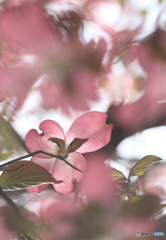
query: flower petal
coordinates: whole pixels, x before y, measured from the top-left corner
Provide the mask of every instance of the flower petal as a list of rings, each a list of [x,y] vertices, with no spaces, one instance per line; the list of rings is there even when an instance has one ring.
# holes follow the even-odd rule
[[[68,193],[72,191],[74,187],[74,181],[78,182],[81,181],[84,176],[84,174],[76,170],[69,166],[65,163],[63,161],[57,160],[54,165],[52,173],[56,180],[63,180],[63,183],[57,184],[53,184],[55,190],[61,193]],[[85,158],[79,153],[77,152],[73,152],[69,154],[67,160],[69,162],[73,165],[79,169],[83,171],[86,171],[87,165]]]
[[[48,159],[44,159],[39,157],[34,157],[29,161],[31,161],[41,166],[46,169],[46,170],[52,174],[52,172],[54,165],[56,161],[56,159],[52,158]]]
[[[95,111],[93,111],[84,114],[77,118],[72,125],[69,130],[66,136],[66,140],[67,144],[71,144],[69,143],[72,142],[74,138],[80,138],[84,139],[88,138],[89,140],[82,145],[77,151],[81,153],[92,152],[97,150],[101,148],[107,144],[110,141],[111,133],[113,126],[112,124],[107,125],[106,126],[105,121],[107,117],[107,114]]]
[[[36,163],[37,164],[38,164],[44,168],[49,172],[52,173],[53,165],[54,165],[56,160],[52,158],[50,159],[45,159],[37,157],[33,157],[31,160],[31,161]],[[39,193],[43,191],[49,184],[45,184],[31,188],[26,189],[28,190],[26,191],[31,192]]]
[[[78,184],[78,188],[79,192],[83,192],[88,203],[89,202],[97,202],[106,204],[111,202],[115,195],[115,186],[114,182],[110,179],[109,171],[104,163],[105,157],[103,154],[95,153],[91,153],[87,158],[88,165],[88,169],[86,173],[86,176],[81,183]]]
[[[54,143],[50,141],[47,140],[52,137],[56,138],[56,137],[61,139],[64,140],[64,134],[63,130],[59,124],[54,121],[50,120],[46,120],[40,123],[39,128],[42,132],[40,135],[35,129],[30,130],[27,134],[25,138],[25,141],[26,145],[30,152],[35,152],[33,151],[41,150],[55,154],[56,154],[57,147],[56,143]],[[49,158],[51,158],[50,157],[43,154],[38,154],[38,157]]]
[[[24,4],[21,4],[21,6],[6,8],[1,12],[0,19],[0,30],[1,40],[3,40],[9,44],[18,48],[26,48],[30,50],[36,50],[41,51],[48,46],[48,48],[55,46],[56,42],[57,42],[58,32],[52,25],[51,19],[47,16],[40,3],[35,2],[35,3],[24,1]]]
[[[31,192],[38,193],[42,192],[49,184],[45,184],[31,188],[26,189],[27,192]]]

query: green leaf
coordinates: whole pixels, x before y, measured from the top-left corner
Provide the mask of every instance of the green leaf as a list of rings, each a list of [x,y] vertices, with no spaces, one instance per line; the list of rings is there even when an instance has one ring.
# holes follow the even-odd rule
[[[69,144],[67,151],[68,153],[76,151],[78,148],[82,146],[82,144],[83,144],[88,141],[88,139],[84,139],[76,138]]]
[[[53,142],[57,144],[60,150],[61,149],[63,151],[65,151],[65,144],[64,140],[57,138],[50,138],[47,140]]]
[[[8,121],[6,121],[0,114],[0,142],[1,146],[0,147],[2,147],[9,150],[13,149],[16,150],[26,150],[27,152],[27,147],[26,149],[25,143],[19,135],[14,129]]]
[[[11,164],[7,166],[5,170],[0,177],[0,186],[1,186],[3,190],[11,190],[9,191],[24,189],[33,187],[47,183],[57,183],[57,184],[62,182],[64,181],[56,181],[52,175],[45,169],[39,165],[33,162],[29,161],[19,161]]]
[[[134,176],[138,176],[142,175],[153,163],[163,160],[157,156],[153,155],[148,155],[144,157],[138,162],[138,163],[133,166],[129,174],[129,177]]]
[[[0,153],[0,161],[6,160],[8,158],[12,155],[13,155],[13,151],[11,150],[5,153]]]
[[[128,194],[128,199],[130,203],[136,203],[142,200],[143,198],[144,200],[144,196],[134,196],[130,194]]]
[[[112,179],[114,181],[126,181],[127,179],[124,174],[120,171],[112,167],[108,169],[110,169],[111,180]]]
[[[156,209],[158,208],[160,201],[160,199],[156,196],[152,195],[134,196],[133,196],[129,194],[128,197],[129,202],[125,205],[124,206],[124,210],[126,214],[131,214],[137,216],[148,216],[152,214],[156,213]]]

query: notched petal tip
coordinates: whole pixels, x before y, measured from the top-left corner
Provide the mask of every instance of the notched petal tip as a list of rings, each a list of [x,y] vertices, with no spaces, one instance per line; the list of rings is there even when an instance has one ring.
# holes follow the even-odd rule
[[[87,139],[89,140],[79,147],[77,151],[81,153],[92,152],[98,150],[104,146],[109,142],[111,138],[111,134],[113,126],[112,124],[106,124],[106,119],[108,115],[104,113],[95,111],[92,111],[84,114],[77,118],[72,125],[69,130],[66,136],[66,141],[70,143],[73,138],[80,138]]]

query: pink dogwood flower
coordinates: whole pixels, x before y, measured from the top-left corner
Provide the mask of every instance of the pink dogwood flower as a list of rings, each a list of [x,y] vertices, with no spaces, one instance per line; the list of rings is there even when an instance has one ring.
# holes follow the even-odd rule
[[[73,123],[68,131],[66,135],[60,125],[56,122],[52,120],[45,120],[39,125],[39,129],[43,132],[40,134],[34,129],[30,130],[27,134],[25,140],[26,145],[30,152],[41,150],[64,157],[68,162],[77,168],[85,172],[87,167],[86,161],[82,153],[86,153],[95,151],[103,147],[110,141],[111,133],[113,126],[112,124],[107,125],[105,122],[107,115],[104,113],[93,111],[84,114],[77,118]],[[62,180],[63,182],[59,184],[53,184],[54,189],[61,193],[68,193],[72,191],[74,187],[74,181],[78,182],[82,180],[84,174],[67,165],[64,161],[44,155],[45,154],[39,154],[30,160],[42,166],[54,176],[56,180]],[[27,190],[33,192],[40,192],[46,188],[48,184],[43,185],[35,187]]]

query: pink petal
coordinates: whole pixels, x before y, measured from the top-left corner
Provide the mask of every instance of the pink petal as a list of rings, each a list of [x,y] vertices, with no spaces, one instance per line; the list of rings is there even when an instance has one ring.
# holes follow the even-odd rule
[[[88,138],[89,140],[80,147],[77,151],[81,153],[96,151],[104,146],[110,141],[111,133],[113,126],[112,124],[107,125],[106,126],[105,121],[107,117],[107,114],[95,111],[93,111],[84,114],[77,118],[72,125],[69,130],[66,136],[66,140],[67,144],[70,144],[74,138],[81,138],[83,139]]]
[[[3,215],[1,214],[2,216],[0,218],[0,225],[1,239],[10,240],[12,237],[13,239],[17,236],[13,233],[15,232],[13,231],[7,227],[5,223],[5,219]],[[12,216],[12,211],[9,211],[12,209],[5,209],[4,207],[4,211],[3,209],[2,205],[1,208],[1,210],[2,212],[3,210],[6,214],[7,212],[9,217],[11,213]]]
[[[68,193],[72,191],[74,187],[74,181],[78,182],[81,181],[84,176],[84,174],[76,170],[69,166],[65,163],[63,161],[57,160],[54,165],[52,173],[56,180],[62,180],[65,182],[58,184],[53,184],[55,190],[61,193]],[[69,162],[76,167],[85,172],[87,167],[87,164],[85,159],[80,153],[76,152],[73,152],[69,154],[67,160]]]
[[[52,173],[52,172],[56,159],[52,158],[48,159],[44,159],[39,157],[34,157],[30,160],[33,162],[41,166],[47,170],[48,172]]]
[[[0,103],[4,101],[5,99],[5,98],[4,94],[0,92]]]
[[[61,86],[57,86],[55,83],[55,81],[51,81],[47,78],[45,78],[42,83],[39,89],[41,93],[43,101],[43,106],[46,108],[56,108],[54,109],[60,108],[65,115],[70,115],[70,113],[67,99],[66,98]],[[60,81],[59,78],[58,81]],[[63,99],[62,97],[63,95]],[[54,77],[55,79],[55,76]]]
[[[49,184],[44,184],[40,186],[38,186],[31,188],[26,189],[27,192],[31,192],[38,193],[42,192]]]
[[[25,141],[26,145],[30,152],[35,152],[33,151],[41,150],[55,154],[57,153],[57,145],[54,143],[50,141],[47,140],[51,137],[57,138],[56,137],[64,140],[64,134],[63,130],[59,124],[54,121],[50,120],[46,120],[40,123],[39,128],[42,132],[40,135],[35,129],[30,130],[27,134],[25,138]],[[38,154],[38,157],[46,158],[50,158],[50,157],[43,154]]]
[[[36,67],[31,67],[28,65],[22,65],[22,66],[10,68],[8,67],[1,67],[0,70],[0,90],[4,96],[16,96],[17,100],[17,102],[15,108],[17,110],[21,108],[23,104],[23,103],[27,96],[30,90],[30,89],[36,80],[40,75]]]
[[[2,39],[9,44],[16,46],[20,48],[23,47],[34,50],[41,50],[46,46],[50,47],[56,44],[57,35],[57,31],[53,28],[51,20],[46,16],[46,13],[40,4],[32,3],[25,3],[17,7],[7,8],[3,11],[1,11],[0,20],[0,34]]]
[[[53,166],[56,160],[52,159],[54,158],[50,159],[45,159],[37,157],[33,157],[31,160],[31,161],[36,163],[37,164],[38,164],[44,168],[49,172],[52,173]],[[31,192],[39,193],[43,191],[49,184],[45,184],[31,188],[26,189],[28,190],[26,191]]]
[[[101,154],[93,153],[89,155],[87,160],[88,164],[88,169],[85,177],[82,182],[78,184],[78,187],[79,191],[84,193],[87,200],[87,201],[91,202],[110,203],[113,198],[114,198],[115,194],[115,187],[114,182],[111,181],[109,173],[107,168],[104,163],[105,156]]]
[[[71,75],[68,76],[68,80],[66,83],[67,86],[64,86],[64,91],[66,96],[66,100],[68,103],[72,108],[81,110],[85,111],[89,110],[89,105],[87,101],[90,100],[96,101],[99,99],[98,94],[98,89],[96,85],[97,79],[96,75],[93,72],[86,68],[82,66],[74,71]],[[70,88],[73,89],[71,93],[67,87],[69,84],[70,86]],[[66,90],[67,88],[67,92]]]

